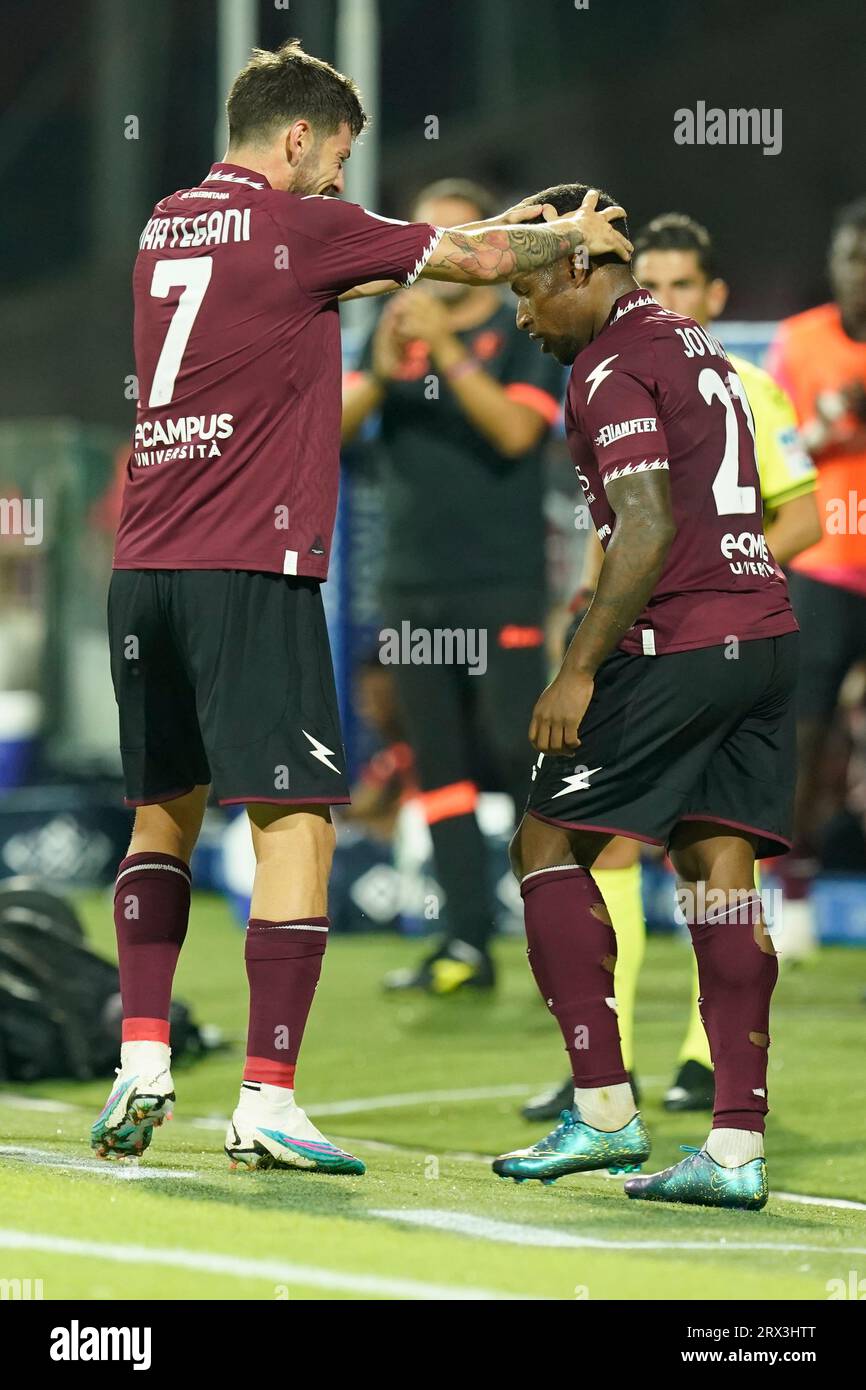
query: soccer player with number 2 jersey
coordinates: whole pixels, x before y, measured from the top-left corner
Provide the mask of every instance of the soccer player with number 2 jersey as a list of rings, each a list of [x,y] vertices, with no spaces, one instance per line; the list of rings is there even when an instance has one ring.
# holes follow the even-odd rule
[[[764,1151],[770,1004],[778,965],[755,885],[755,859],[789,849],[795,761],[793,712],[798,636],[785,579],[763,536],[754,426],[745,389],[720,344],[693,320],[661,308],[620,261],[607,257],[574,258],[512,278],[518,325],[572,369],[566,399],[566,433],[573,460],[605,554],[593,600],[564,657],[561,670],[536,702],[529,733],[537,752],[527,809],[513,841],[512,858],[524,901],[530,965],[541,993],[561,1028],[574,1079],[574,1105],[545,1139],[494,1160],[499,1176],[550,1181],[566,1173],[643,1164],[651,1145],[624,1069],[615,1009],[616,940],[591,867],[616,834],[666,847],[677,874],[679,902],[692,938],[700,977],[701,1009],[715,1071],[714,1123],[705,1144],[672,1168],[625,1182],[630,1198],[758,1209],[768,1200]],[[581,205],[583,185],[561,185],[527,201],[545,205],[545,218]]]
[[[132,842],[117,874],[115,905],[123,1010],[121,1062],[115,1086],[92,1130],[92,1146],[104,1158],[142,1153],[175,1101],[170,1065],[169,1006],[174,969],[188,929],[191,860],[212,783],[218,802],[247,808],[257,865],[244,953],[251,996],[247,1052],[239,1101],[228,1127],[226,1150],[233,1163],[361,1174],[365,1166],[324,1139],[294,1100],[295,1067],[328,936],[327,889],[334,838],[329,807],[348,801],[344,756],[320,587],[327,574],[337,494],[341,399],[339,298],[369,284],[411,284],[419,275],[471,284],[496,284],[584,249],[628,258],[631,246],[612,224],[622,209],[595,210],[595,195],[566,217],[525,226],[542,209],[521,207],[489,222],[450,230],[386,219],[340,199],[344,164],[366,120],[355,83],[290,42],[274,53],[256,50],[228,97],[229,150],[198,184],[159,201],[142,233],[133,277],[136,365],[140,394],[109,597],[109,633],[127,802],[137,808]]]

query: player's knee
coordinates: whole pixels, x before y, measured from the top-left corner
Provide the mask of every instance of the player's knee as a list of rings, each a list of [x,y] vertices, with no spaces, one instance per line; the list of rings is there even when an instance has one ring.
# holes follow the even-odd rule
[[[197,842],[207,797],[207,788],[198,788],[193,792],[169,802],[137,807],[129,853],[158,853],[167,854],[188,863]]]
[[[600,870],[615,870],[632,868],[640,862],[640,846],[638,841],[629,839],[625,837],[614,837],[601,851],[593,863],[593,871]]]
[[[315,867],[320,875],[328,876],[337,839],[328,808],[283,809],[256,805],[247,808],[252,827],[254,852],[258,863],[280,861],[290,870],[295,865]]]
[[[524,816],[509,846],[509,855],[513,872],[519,882],[530,873],[549,868],[578,863],[573,855],[568,836],[557,828],[543,824],[531,816]]]

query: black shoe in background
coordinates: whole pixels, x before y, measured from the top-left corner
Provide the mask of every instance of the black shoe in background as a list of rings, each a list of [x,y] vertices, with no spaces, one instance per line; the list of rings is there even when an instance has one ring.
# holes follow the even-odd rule
[[[699,1111],[712,1110],[714,1102],[714,1071],[703,1064],[694,1060],[688,1060],[680,1067],[674,1080],[664,1097],[664,1108],[669,1111]]]
[[[569,1077],[559,1086],[552,1086],[529,1100],[521,1109],[522,1117],[531,1122],[545,1122],[558,1119],[563,1109],[571,1110],[574,1103],[574,1081]],[[640,1106],[641,1092],[635,1075],[630,1073],[629,1078],[636,1104]]]
[[[444,943],[417,967],[406,967],[389,972],[383,979],[383,988],[389,992],[401,992],[415,990],[442,997],[469,989],[491,989],[495,984],[495,973],[491,956],[466,942],[454,939]]]

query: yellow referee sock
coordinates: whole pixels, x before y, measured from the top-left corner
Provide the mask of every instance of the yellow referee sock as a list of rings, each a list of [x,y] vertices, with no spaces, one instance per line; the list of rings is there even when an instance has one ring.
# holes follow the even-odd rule
[[[691,972],[691,1007],[686,1034],[681,1047],[678,1060],[680,1066],[690,1060],[695,1061],[712,1070],[712,1063],[708,1040],[701,1018],[698,1004],[699,988],[697,962],[693,952]]]
[[[646,929],[641,896],[641,865],[637,863],[625,868],[594,870],[592,875],[605,901],[617,941],[617,961],[615,975],[615,989],[619,1030],[625,1068],[631,1072],[634,1060],[634,1011],[638,977],[645,950]]]

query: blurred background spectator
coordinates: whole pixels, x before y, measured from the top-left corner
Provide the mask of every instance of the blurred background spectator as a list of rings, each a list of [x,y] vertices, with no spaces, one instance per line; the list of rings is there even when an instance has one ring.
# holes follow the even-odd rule
[[[421,804],[432,838],[436,875],[444,893],[445,934],[418,968],[394,972],[385,979],[390,989],[422,988],[441,995],[465,986],[488,987],[495,977],[488,947],[496,918],[495,887],[488,874],[486,847],[476,816],[479,787],[494,787],[521,803],[527,780],[527,730],[533,704],[546,680],[544,624],[547,606],[544,545],[542,443],[559,412],[563,370],[517,330],[514,313],[499,287],[434,284],[396,293],[385,305],[362,351],[358,368],[344,377],[343,439],[349,443],[375,411],[381,419],[379,454],[383,507],[383,609],[385,630],[412,641],[424,634],[462,634],[465,640],[440,663],[416,664],[404,658],[392,667],[417,765]],[[493,215],[495,202],[486,190],[464,180],[441,180],[421,192],[410,217],[444,227],[467,224]]]
[[[854,664],[866,658],[866,396],[866,202],[866,197],[842,209],[837,216],[829,250],[829,271],[833,300],[781,322],[770,355],[771,370],[795,402],[803,439],[818,467],[819,507],[825,530],[820,542],[792,561],[791,593],[803,634],[804,659],[799,688],[799,779],[796,814],[797,843],[786,872],[789,882],[807,883],[828,812],[825,762],[842,684]]]

